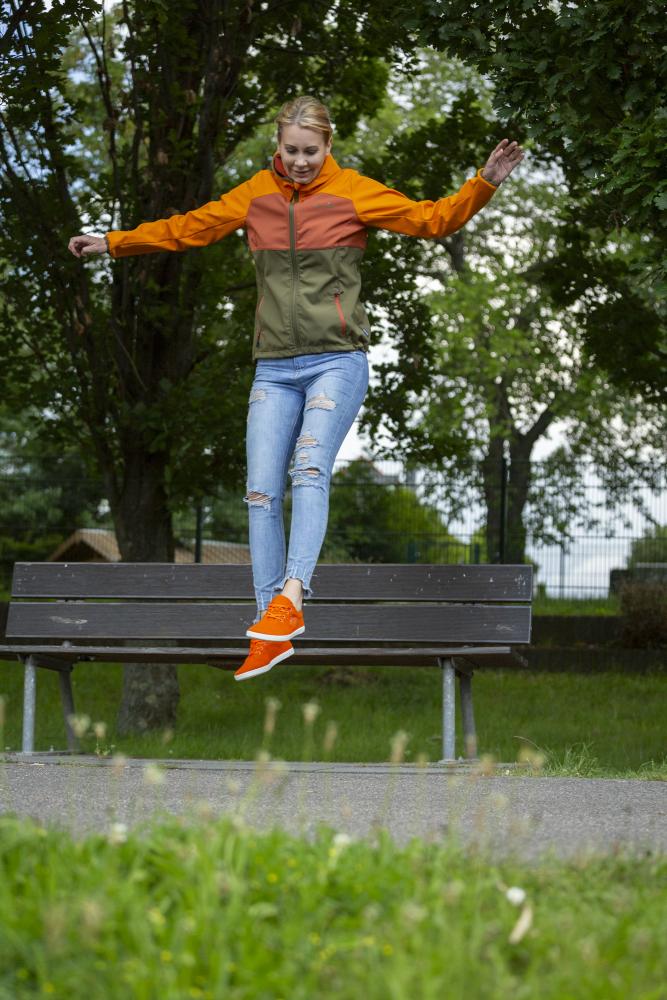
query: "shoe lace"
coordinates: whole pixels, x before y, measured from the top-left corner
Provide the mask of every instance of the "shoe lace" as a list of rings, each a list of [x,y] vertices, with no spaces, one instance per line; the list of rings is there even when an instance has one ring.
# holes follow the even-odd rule
[[[268,640],[256,639],[251,638],[250,643],[250,648],[249,652],[252,654],[261,654],[265,648],[271,644]]]
[[[288,620],[290,613],[290,609],[287,605],[271,604],[266,611],[266,617],[275,619],[283,623]]]

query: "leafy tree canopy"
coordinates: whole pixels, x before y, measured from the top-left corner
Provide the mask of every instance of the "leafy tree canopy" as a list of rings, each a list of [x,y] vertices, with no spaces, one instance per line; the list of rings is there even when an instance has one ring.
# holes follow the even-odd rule
[[[419,328],[411,339],[386,339],[396,349],[374,366],[380,376],[369,397],[364,420],[377,452],[401,453],[412,460],[451,470],[447,501],[451,511],[467,508],[471,490],[480,491],[487,508],[487,552],[499,551],[500,491],[503,454],[511,461],[506,533],[515,559],[522,559],[526,529],[542,541],[562,540],[576,523],[595,520],[581,483],[585,464],[592,460],[614,501],[638,495],[639,483],[652,483],[663,474],[665,424],[663,411],[631,385],[619,392],[585,347],[595,309],[608,309],[606,352],[611,356],[626,342],[628,318],[611,308],[613,282],[628,283],[628,260],[636,251],[636,237],[626,230],[615,246],[600,247],[594,267],[589,257],[590,233],[573,245],[572,270],[562,269],[563,247],[570,231],[565,205],[575,200],[563,173],[549,157],[535,153],[464,230],[445,240],[427,243],[377,237],[369,286],[379,274],[396,299],[408,330],[415,321]],[[455,60],[444,66],[435,53],[420,53],[420,74],[409,81],[393,81],[392,108],[384,108],[393,133],[364,157],[364,169],[419,198],[434,197],[444,189],[438,178],[448,174],[451,187],[505,131],[492,112],[489,85]],[[567,430],[567,447],[558,450],[534,478],[532,471],[534,446],[556,425]],[[418,276],[409,293],[395,296],[404,269]],[[422,75],[437,96],[435,107],[423,92]],[[392,117],[400,108],[400,122]]]
[[[328,532],[322,558],[327,561],[455,563],[467,561],[467,546],[448,532],[441,514],[435,507],[424,501],[408,486],[392,482],[381,475],[371,462],[359,458],[333,475]]]
[[[654,395],[662,395],[667,385],[667,331],[665,322],[667,293],[667,105],[667,24],[663,5],[654,0],[629,4],[620,0],[584,0],[573,4],[554,0],[494,0],[481,4],[463,0],[429,0],[416,8],[405,4],[405,23],[428,44],[459,57],[494,82],[496,112],[513,129],[523,132],[562,163],[572,203],[557,262],[550,270],[556,289],[572,288],[569,301],[602,284],[607,290],[605,303],[595,302],[584,330],[592,355],[620,384],[633,384]],[[633,253],[610,263],[609,251],[628,231],[635,235]],[[626,330],[609,351],[609,333],[623,324]],[[585,250],[589,267],[581,269],[581,250]]]

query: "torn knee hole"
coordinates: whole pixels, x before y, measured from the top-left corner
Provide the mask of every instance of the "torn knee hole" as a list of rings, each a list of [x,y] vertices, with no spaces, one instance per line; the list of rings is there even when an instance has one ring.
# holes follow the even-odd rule
[[[268,507],[271,502],[271,496],[258,491],[249,491],[244,500],[250,505]]]
[[[305,432],[299,436],[296,443],[296,447],[300,449],[317,446],[318,442],[309,432]]]
[[[320,476],[320,470],[315,467],[295,470],[292,475],[292,486],[308,485]]]
[[[334,409],[337,405],[335,401],[331,399],[324,393],[320,393],[311,397],[306,401],[305,410],[308,410],[314,408],[320,408],[330,410]]]

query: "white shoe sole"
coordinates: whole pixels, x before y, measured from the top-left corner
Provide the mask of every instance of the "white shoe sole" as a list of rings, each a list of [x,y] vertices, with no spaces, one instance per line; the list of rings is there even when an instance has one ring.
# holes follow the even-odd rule
[[[240,681],[254,677],[269,671],[272,667],[293,655],[295,651],[291,649],[280,654],[267,664],[251,671],[247,671],[240,675],[234,675],[235,680]]]
[[[305,625],[298,628],[289,634],[279,636],[262,633],[255,631],[250,627],[246,632],[247,637],[277,642],[287,641],[301,634],[305,631]]]

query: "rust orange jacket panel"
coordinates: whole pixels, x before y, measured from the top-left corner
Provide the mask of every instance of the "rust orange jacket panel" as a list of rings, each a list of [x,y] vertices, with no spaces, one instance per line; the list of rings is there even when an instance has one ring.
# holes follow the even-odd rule
[[[219,198],[185,214],[142,224],[130,231],[113,231],[106,234],[113,258],[159,251],[179,251],[213,244],[238,228],[244,228],[256,264],[258,291],[253,357],[283,357],[336,350],[367,349],[370,335],[366,313],[360,301],[359,262],[366,245],[369,226],[417,237],[443,237],[461,228],[492,196],[496,188],[477,175],[467,181],[456,194],[436,201],[416,201],[350,169],[341,169],[329,155],[316,179],[305,185],[292,182],[285,174],[279,157],[274,158],[273,170],[263,170]]]

